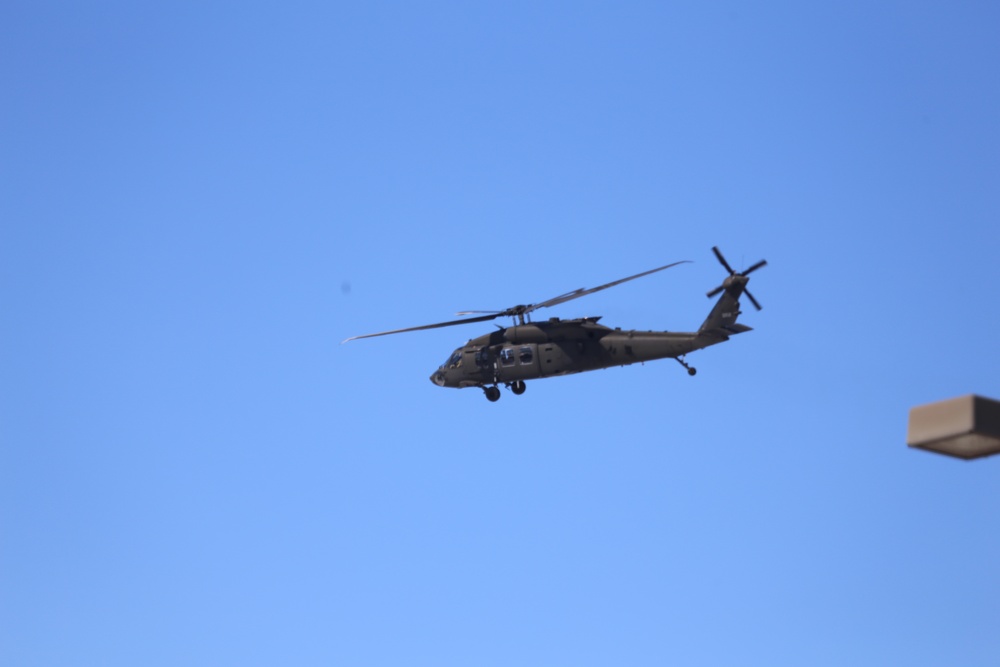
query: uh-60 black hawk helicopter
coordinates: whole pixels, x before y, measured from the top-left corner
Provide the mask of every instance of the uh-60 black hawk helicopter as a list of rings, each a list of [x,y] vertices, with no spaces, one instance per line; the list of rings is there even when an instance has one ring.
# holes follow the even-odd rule
[[[506,316],[514,318],[514,325],[472,339],[454,351],[430,378],[435,385],[456,388],[479,387],[492,403],[501,397],[499,385],[504,385],[517,395],[523,394],[526,388],[525,381],[668,358],[676,359],[692,377],[697,371],[683,360],[687,353],[727,341],[731,335],[751,331],[750,327],[735,322],[740,314],[739,298],[745,294],[758,311],[762,308],[746,287],[752,272],[766,265],[763,259],[740,273],[732,269],[716,246],[711,249],[729,275],[720,285],[706,294],[710,298],[722,294],[697,332],[643,331],[614,329],[598,324],[599,316],[565,320],[553,318],[546,321],[532,322],[529,315],[536,310],[553,306],[685,263],[677,262],[589,289],[582,288],[536,304],[514,306],[503,311],[464,311],[456,315],[477,315],[457,320],[352,337],[344,341],[487,321]]]

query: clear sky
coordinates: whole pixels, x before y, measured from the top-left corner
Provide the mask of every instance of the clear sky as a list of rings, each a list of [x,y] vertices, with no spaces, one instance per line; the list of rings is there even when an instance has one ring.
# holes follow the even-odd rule
[[[7,665],[455,665],[995,665],[1000,652],[1000,457],[967,463],[905,447],[908,408],[972,392],[1000,399],[996,275],[1000,244],[1000,9],[992,2],[656,3],[14,2],[0,7],[0,596],[0,663]],[[709,250],[715,244],[737,268],[768,259],[749,285],[765,309],[741,316],[754,331],[690,356],[696,378],[670,360],[530,383],[527,393],[488,404],[481,391],[435,388],[427,378],[455,347],[492,327],[491,323],[339,344],[348,336],[451,319],[457,310],[494,309],[540,300],[684,259],[690,263],[548,310],[544,317],[602,315],[609,326],[695,330],[712,305],[704,295],[726,275]]]

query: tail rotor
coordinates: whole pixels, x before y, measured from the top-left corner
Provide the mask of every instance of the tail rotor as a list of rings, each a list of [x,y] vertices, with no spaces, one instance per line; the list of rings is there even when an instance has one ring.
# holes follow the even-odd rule
[[[707,297],[711,298],[728,288],[734,285],[742,285],[744,293],[758,311],[762,309],[761,305],[745,287],[749,279],[749,274],[767,265],[766,260],[762,260],[754,264],[742,272],[737,272],[731,267],[717,247],[713,247],[712,250],[720,264],[731,274],[725,279],[721,285],[712,290],[707,293]]]

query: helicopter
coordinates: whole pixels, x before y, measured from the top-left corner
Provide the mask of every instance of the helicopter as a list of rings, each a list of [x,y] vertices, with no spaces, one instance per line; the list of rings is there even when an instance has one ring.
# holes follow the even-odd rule
[[[342,342],[387,335],[489,321],[503,317],[513,317],[513,325],[473,338],[455,350],[429,378],[436,386],[456,388],[479,387],[491,403],[501,398],[500,384],[517,396],[525,393],[527,381],[668,358],[676,360],[693,377],[697,371],[684,360],[688,353],[727,341],[733,335],[752,331],[751,327],[738,323],[740,296],[745,295],[757,310],[761,310],[760,304],[746,288],[750,274],[767,265],[766,259],[759,261],[740,273],[733,269],[716,246],[712,252],[728,274],[721,284],[707,293],[708,299],[722,293],[697,332],[642,331],[611,328],[598,323],[600,316],[565,320],[554,317],[544,321],[531,321],[531,312],[554,306],[683,264],[686,259],[592,288],[581,288],[535,304],[519,305],[499,311],[465,311],[457,313],[462,319],[351,337]]]

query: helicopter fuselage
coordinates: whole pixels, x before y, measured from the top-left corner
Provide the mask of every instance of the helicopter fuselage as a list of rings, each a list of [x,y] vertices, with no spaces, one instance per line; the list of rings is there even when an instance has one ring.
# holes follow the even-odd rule
[[[488,386],[500,383],[515,386],[523,381],[570,374],[673,357],[687,367],[680,358],[690,352],[727,340],[729,334],[745,331],[750,328],[734,324],[730,331],[717,330],[694,333],[613,329],[598,323],[599,316],[569,320],[552,319],[545,321],[507,327],[473,339],[453,352],[449,359],[431,375],[431,381],[438,386],[459,388]]]
[[[686,263],[682,260],[592,288],[581,288],[538,303],[514,306],[500,311],[463,311],[457,315],[473,317],[350,337],[346,341],[489,321],[505,316],[515,319],[512,325],[472,339],[455,351],[429,378],[436,386],[457,388],[480,387],[490,402],[500,399],[499,385],[507,386],[515,395],[524,393],[527,380],[558,376],[673,357],[692,377],[697,371],[685,362],[684,357],[687,353],[726,341],[732,335],[749,331],[750,327],[736,323],[740,312],[740,297],[745,295],[759,311],[761,306],[746,288],[751,273],[768,264],[762,260],[741,272],[734,271],[716,246],[712,252],[729,274],[720,285],[706,294],[710,298],[722,293],[697,332],[646,331],[614,329],[598,324],[599,317],[531,322],[531,312],[554,306]]]

